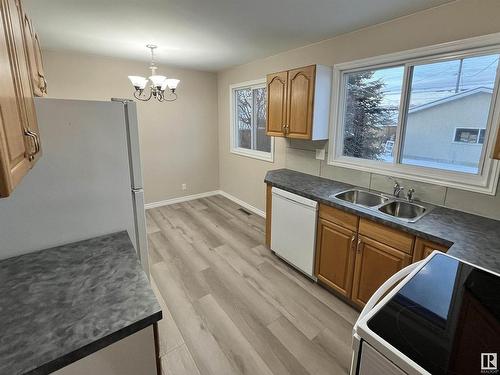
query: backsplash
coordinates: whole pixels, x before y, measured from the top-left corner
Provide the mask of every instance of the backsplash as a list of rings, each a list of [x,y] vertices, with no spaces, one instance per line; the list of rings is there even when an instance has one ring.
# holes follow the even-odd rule
[[[316,160],[315,155],[315,149],[326,147],[326,142],[297,141],[287,141],[285,167],[294,170],[362,187],[368,189],[392,194],[393,182],[388,176],[335,166],[328,165],[326,160]],[[492,196],[431,184],[398,178],[398,182],[407,189],[411,187],[415,189],[415,198],[424,202],[472,213],[498,220],[500,220],[500,195]]]

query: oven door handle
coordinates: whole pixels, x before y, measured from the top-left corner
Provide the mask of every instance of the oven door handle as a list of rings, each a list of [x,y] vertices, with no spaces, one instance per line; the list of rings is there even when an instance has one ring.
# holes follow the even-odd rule
[[[357,327],[358,323],[371,311],[382,297],[400,281],[407,276],[420,265],[424,261],[422,260],[409,265],[396,273],[383,283],[371,297],[366,304],[359,316],[357,321],[354,326],[353,331],[355,334]]]

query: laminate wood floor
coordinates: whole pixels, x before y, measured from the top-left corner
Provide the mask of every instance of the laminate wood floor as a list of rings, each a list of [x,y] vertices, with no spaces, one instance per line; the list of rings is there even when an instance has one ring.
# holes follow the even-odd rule
[[[264,218],[243,212],[238,205],[220,195],[206,198],[148,210],[146,214],[153,288],[163,308],[164,317],[159,324],[160,351],[163,375],[215,375],[328,374],[348,374],[351,352],[351,331],[358,314],[349,306],[287,265],[264,246]]]

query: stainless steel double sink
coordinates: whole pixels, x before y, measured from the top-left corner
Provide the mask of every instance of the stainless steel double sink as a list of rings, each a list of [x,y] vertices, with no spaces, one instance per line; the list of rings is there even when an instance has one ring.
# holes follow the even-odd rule
[[[415,222],[421,218],[430,211],[430,208],[425,206],[393,197],[390,197],[383,194],[371,192],[364,190],[354,188],[346,191],[331,195],[330,198],[335,198],[356,205],[379,211],[381,213],[406,222]]]

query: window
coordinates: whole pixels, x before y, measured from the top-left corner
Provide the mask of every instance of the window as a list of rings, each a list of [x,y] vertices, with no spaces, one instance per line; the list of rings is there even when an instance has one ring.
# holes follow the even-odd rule
[[[484,144],[484,140],[485,134],[486,129],[470,128],[456,128],[455,131],[454,142],[460,143],[473,144]]]
[[[268,161],[273,161],[273,138],[266,135],[266,85],[263,79],[258,81],[247,82],[237,85],[230,86],[231,122],[231,152],[244,156],[248,156]]]
[[[497,125],[499,121],[499,110],[495,111],[498,93],[500,38],[496,37],[496,43],[489,47],[476,47],[481,44],[478,37],[475,41],[452,43],[442,47],[427,48],[344,64],[335,65],[335,88],[337,92],[331,134],[335,135],[330,143],[329,163],[357,169],[371,171],[480,192],[494,194],[499,174],[498,162],[488,157]],[[469,48],[461,51],[456,50],[461,45]]]
[[[383,69],[346,73],[345,78],[345,87],[346,95],[343,122],[344,136],[343,155],[351,157],[389,162],[393,162],[394,158],[393,153],[394,140],[398,118],[404,71],[404,67],[392,67]]]

